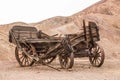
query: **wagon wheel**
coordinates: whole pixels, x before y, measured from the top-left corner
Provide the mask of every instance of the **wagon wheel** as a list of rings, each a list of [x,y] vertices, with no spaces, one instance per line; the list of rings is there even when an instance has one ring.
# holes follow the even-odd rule
[[[16,59],[21,67],[25,67],[32,66],[34,63],[33,59],[31,59],[26,55],[25,54],[25,53],[21,51],[16,47],[15,50],[15,55]],[[25,52],[29,52],[31,56],[32,55],[33,55],[32,51],[30,51],[30,49],[26,47],[26,48],[23,49],[27,51]]]
[[[43,60],[43,64],[49,64],[57,57],[55,56],[48,58]]]
[[[97,44],[96,43],[94,48],[93,46],[90,50],[90,54],[89,58],[90,62],[94,67],[98,67],[102,66],[103,62],[104,64],[104,59],[105,57],[103,48],[102,48]]]
[[[60,54],[59,57],[60,64],[62,68],[67,69],[72,68],[74,63],[74,53],[72,52],[69,54]]]

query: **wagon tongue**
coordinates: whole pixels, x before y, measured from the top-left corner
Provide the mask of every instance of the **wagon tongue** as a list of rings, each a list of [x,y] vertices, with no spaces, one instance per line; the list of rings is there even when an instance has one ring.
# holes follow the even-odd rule
[[[44,65],[49,67],[58,71],[60,71],[60,69],[53,67],[47,64],[44,64]]]
[[[30,58],[38,62],[39,62],[39,58],[36,56],[37,57],[29,55],[24,49],[22,51]],[[47,64],[42,64],[49,67],[58,71],[60,71],[60,70],[51,66]]]

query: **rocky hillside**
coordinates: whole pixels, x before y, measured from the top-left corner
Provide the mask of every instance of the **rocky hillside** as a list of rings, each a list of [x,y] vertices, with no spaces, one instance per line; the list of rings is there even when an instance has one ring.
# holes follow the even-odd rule
[[[104,49],[106,53],[106,57],[109,58],[113,58],[111,57],[118,58],[120,57],[120,14],[120,0],[103,0],[91,6],[84,10],[72,15],[72,16],[67,17],[63,17],[59,16],[48,19],[41,22],[26,24],[28,23],[18,22],[4,25],[0,25],[0,59],[8,59],[10,60],[14,58],[14,45],[9,43],[8,40],[8,33],[11,28],[15,25],[25,25],[34,26],[38,29],[41,30],[46,33],[50,35],[56,34],[57,33],[61,34],[72,33],[77,33],[81,31],[80,29],[81,29],[83,19],[85,19],[87,21],[92,21],[96,23],[99,26],[100,30],[101,41],[99,42]]]
[[[119,7],[120,1],[120,0],[100,0],[102,1],[98,2],[95,4],[80,12],[81,13],[73,14],[76,15],[84,15],[92,13],[96,14],[97,13],[108,15],[119,15],[120,11],[120,5]]]

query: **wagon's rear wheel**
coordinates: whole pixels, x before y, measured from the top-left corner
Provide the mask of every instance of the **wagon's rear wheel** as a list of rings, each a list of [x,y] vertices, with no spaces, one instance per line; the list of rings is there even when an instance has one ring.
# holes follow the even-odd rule
[[[74,63],[74,53],[72,52],[69,54],[60,54],[59,57],[60,64],[62,68],[67,69],[72,68]]]
[[[90,62],[94,67],[98,67],[102,66],[102,65],[104,62],[105,56],[103,48],[101,47],[97,44],[95,44],[95,46],[90,49],[90,54],[89,58]]]
[[[15,55],[16,59],[21,67],[25,67],[32,66],[34,63],[33,59],[31,59],[26,55],[25,54],[25,53],[21,51],[16,47],[15,50]],[[33,55],[32,51],[30,51],[30,49],[26,47],[24,49],[27,53],[28,51],[30,55]]]

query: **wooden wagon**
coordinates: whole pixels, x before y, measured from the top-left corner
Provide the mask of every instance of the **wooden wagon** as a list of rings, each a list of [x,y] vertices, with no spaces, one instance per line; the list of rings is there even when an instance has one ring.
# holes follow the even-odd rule
[[[15,51],[15,55],[17,62],[18,60],[19,65],[23,67],[31,66],[36,62],[45,65],[50,64],[57,56],[57,55],[59,56],[59,60],[61,67],[66,69],[74,67],[73,66],[74,62],[74,58],[79,57],[89,57],[90,63],[94,66],[99,67],[103,64],[105,56],[104,57],[104,52],[103,50],[96,42],[100,40],[99,34],[99,30],[97,25],[95,23],[91,22],[89,22],[89,26],[85,26],[85,22],[83,20],[83,32],[79,34],[67,34],[63,37],[54,37],[57,35],[50,36],[46,34],[41,31],[38,31],[35,27],[21,26],[14,26],[9,32],[9,42],[10,42],[16,45]]]

